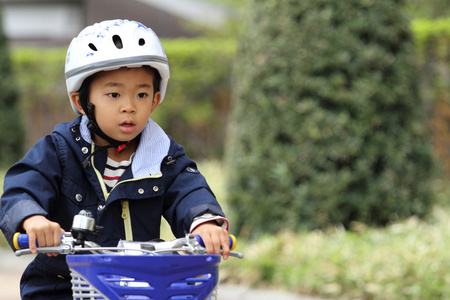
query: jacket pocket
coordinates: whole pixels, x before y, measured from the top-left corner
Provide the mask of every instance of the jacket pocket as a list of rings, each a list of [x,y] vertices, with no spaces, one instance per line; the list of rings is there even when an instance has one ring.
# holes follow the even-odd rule
[[[73,205],[82,209],[85,208],[97,207],[98,199],[94,191],[92,191],[88,185],[82,184],[67,177],[64,177],[62,181],[61,188],[61,193],[65,199],[59,199],[65,201],[59,205],[66,205]]]
[[[94,191],[92,191],[88,185],[84,185],[70,178],[64,178],[61,185],[60,198],[55,213],[56,214],[51,217],[62,226],[66,231],[71,229],[74,216],[78,214],[82,210],[87,210],[91,212],[93,218],[97,220],[98,207],[102,206],[97,197]]]

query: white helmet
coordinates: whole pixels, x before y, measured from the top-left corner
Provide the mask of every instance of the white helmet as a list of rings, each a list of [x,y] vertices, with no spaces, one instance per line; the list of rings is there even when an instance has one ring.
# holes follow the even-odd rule
[[[68,49],[65,66],[65,76],[68,93],[70,98],[71,93],[79,90],[84,80],[88,77],[98,72],[118,69],[122,67],[139,67],[145,65],[151,66],[159,71],[161,78],[159,89],[161,96],[161,103],[165,95],[167,84],[170,74],[167,57],[160,41],[156,34],[149,28],[136,21],[120,20],[108,20],[87,27],[79,33],[77,37],[73,39]],[[73,109],[78,115],[80,113],[70,100]]]

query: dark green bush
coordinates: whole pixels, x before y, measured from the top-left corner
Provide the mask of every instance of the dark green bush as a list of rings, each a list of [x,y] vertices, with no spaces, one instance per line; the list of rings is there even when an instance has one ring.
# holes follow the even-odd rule
[[[231,63],[234,57],[235,43],[231,40],[186,39],[162,40],[169,59],[171,70],[171,75],[165,100],[158,108],[152,116],[175,140],[184,145],[189,155],[197,158],[208,157],[217,159],[222,155],[226,121],[229,107],[230,75]],[[39,138],[50,132],[57,123],[73,119],[75,115],[70,107],[66,91],[64,75],[64,62],[66,49],[14,49],[13,54],[15,71],[21,93],[22,106],[26,114],[27,126],[27,148],[34,144]]]
[[[414,215],[422,217],[428,213],[433,202],[428,185],[432,163],[423,106],[418,96],[417,72],[414,66],[414,48],[408,23],[402,14],[402,1],[327,0],[301,1],[254,0],[249,3],[248,20],[240,41],[236,66],[236,95],[232,113],[227,158],[230,176],[228,186],[230,207],[234,208],[233,223],[242,233],[275,232],[283,228],[318,228],[339,223],[348,227],[354,220],[376,225],[384,225],[390,221]]]
[[[0,25],[0,93],[0,166],[5,167],[19,159],[23,149],[24,133],[19,107],[18,92],[15,80],[12,71],[10,56],[5,35],[3,34],[3,30]]]

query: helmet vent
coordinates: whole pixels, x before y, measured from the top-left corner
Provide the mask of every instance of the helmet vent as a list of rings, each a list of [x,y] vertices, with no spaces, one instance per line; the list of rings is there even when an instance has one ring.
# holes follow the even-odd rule
[[[94,44],[90,43],[88,44],[89,48],[90,48],[94,51],[97,51],[97,49]]]
[[[144,46],[145,44],[145,40],[142,38],[139,39],[139,44],[140,46]]]
[[[118,49],[122,49],[123,48],[123,44],[121,39],[120,36],[116,35],[115,34],[112,38],[115,45]]]

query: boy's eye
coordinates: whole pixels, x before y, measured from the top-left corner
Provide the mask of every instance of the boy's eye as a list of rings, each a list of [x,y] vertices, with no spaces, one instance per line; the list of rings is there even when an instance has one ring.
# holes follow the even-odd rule
[[[146,93],[138,93],[138,98],[146,98],[148,94]]]
[[[110,96],[112,98],[118,98],[120,96],[119,93],[109,93],[108,96]]]

